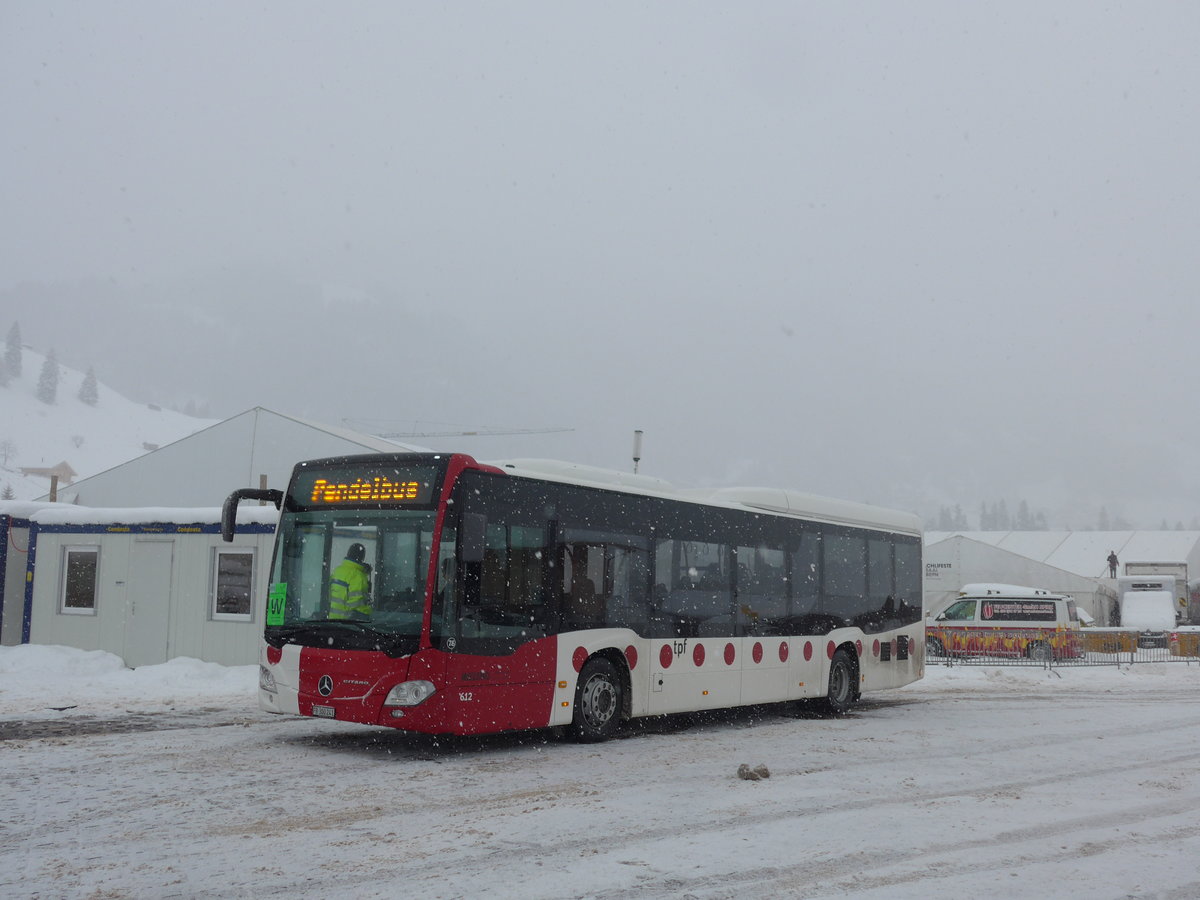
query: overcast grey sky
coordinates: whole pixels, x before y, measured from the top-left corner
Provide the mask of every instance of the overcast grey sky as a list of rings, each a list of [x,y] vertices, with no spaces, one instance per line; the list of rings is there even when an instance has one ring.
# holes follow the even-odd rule
[[[362,318],[357,356],[387,358],[391,376],[354,377],[308,367],[294,375],[294,409],[322,417],[433,417],[466,425],[573,426],[573,436],[526,441],[518,450],[625,467],[633,428],[647,430],[644,470],[685,483],[764,482],[912,507],[1004,497],[1067,510],[1102,504],[1132,517],[1191,518],[1200,508],[1194,350],[1200,317],[1199,5],[1187,2],[807,3],[307,3],[7,2],[0,4],[0,99],[4,184],[0,205],[0,289],[96,279],[120,286],[163,285],[199,273],[258,266],[300,280],[338,285],[461,324],[463,336],[422,334],[423,368],[405,371],[406,343]],[[369,397],[321,406],[316,378]],[[396,393],[397,370],[407,386],[444,385],[417,402]]]

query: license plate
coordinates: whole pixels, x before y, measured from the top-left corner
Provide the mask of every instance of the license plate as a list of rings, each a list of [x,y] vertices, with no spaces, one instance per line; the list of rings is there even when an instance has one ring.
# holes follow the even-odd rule
[[[316,705],[314,704],[312,708],[312,714],[318,717],[335,718],[335,711],[333,707],[329,706]]]

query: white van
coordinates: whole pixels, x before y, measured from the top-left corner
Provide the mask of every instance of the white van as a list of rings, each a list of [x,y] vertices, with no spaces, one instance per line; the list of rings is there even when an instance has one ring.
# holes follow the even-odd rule
[[[1044,661],[1053,658],[1078,658],[1084,654],[1079,619],[1074,600],[1070,597],[1031,587],[990,583],[964,585],[958,599],[931,620],[927,620],[926,639],[927,652],[931,655],[1021,657]]]

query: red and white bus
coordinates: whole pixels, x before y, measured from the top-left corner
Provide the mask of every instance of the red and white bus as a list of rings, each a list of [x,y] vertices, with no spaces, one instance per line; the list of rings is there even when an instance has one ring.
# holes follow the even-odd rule
[[[484,465],[463,454],[405,454],[324,458],[296,465],[288,490],[238,489],[224,504],[223,527],[229,535],[241,499],[273,500],[281,509],[267,605],[259,694],[263,709],[432,733],[470,734],[566,726],[581,740],[603,740],[631,717],[810,699],[843,712],[866,690],[898,687],[922,677],[924,662],[920,522],[913,515],[774,489],[677,490],[657,479],[537,459]],[[341,600],[331,609],[331,580],[347,556],[360,556],[370,576],[361,609],[348,614]]]

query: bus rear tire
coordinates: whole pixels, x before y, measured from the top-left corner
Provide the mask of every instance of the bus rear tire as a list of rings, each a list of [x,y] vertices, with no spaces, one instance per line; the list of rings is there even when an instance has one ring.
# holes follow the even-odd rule
[[[587,662],[581,671],[576,690],[575,705],[571,729],[576,740],[583,743],[604,741],[613,736],[620,725],[624,701],[622,680],[616,666],[606,658],[598,657]]]
[[[845,714],[853,705],[858,696],[857,687],[857,666],[851,654],[842,648],[835,652],[831,662],[827,694],[821,703],[826,712],[837,715]]]

